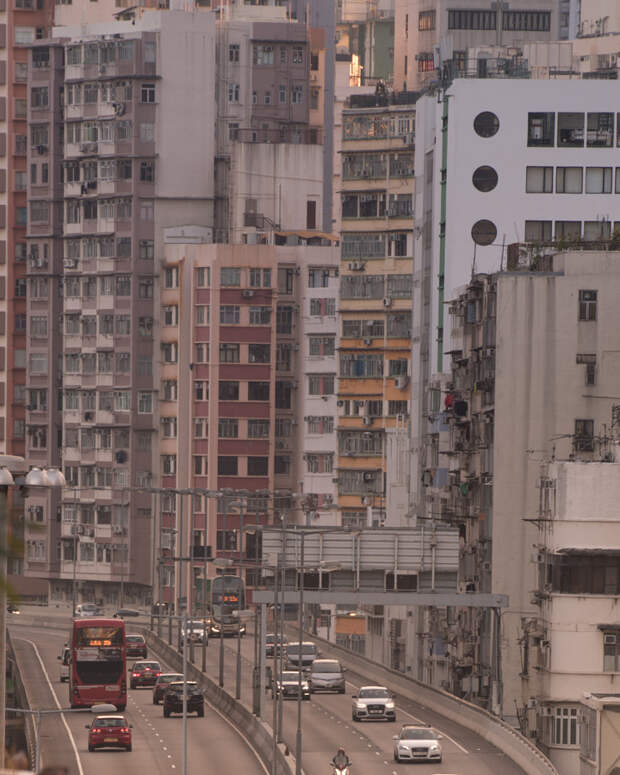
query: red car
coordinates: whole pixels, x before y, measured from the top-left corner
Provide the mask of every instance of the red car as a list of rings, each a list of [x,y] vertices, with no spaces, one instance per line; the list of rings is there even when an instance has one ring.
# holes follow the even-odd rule
[[[147,656],[147,647],[144,636],[136,634],[128,634],[126,637],[126,655],[130,657],[140,657],[146,660]]]
[[[88,751],[93,752],[98,748],[110,747],[119,748],[123,748],[127,751],[132,751],[132,725],[128,724],[126,717],[122,715],[102,715],[96,717],[91,724],[85,726],[89,730],[88,747]]]
[[[162,670],[160,663],[156,661],[137,661],[131,670],[130,688],[134,689],[139,686],[152,686],[156,683],[157,677],[161,674]]]

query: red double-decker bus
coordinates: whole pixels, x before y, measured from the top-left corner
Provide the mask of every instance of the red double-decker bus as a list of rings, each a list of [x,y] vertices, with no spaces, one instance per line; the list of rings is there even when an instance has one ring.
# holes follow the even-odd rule
[[[69,685],[71,708],[89,707],[102,703],[114,704],[119,711],[125,711],[127,699],[127,680],[125,627],[123,619],[89,618],[72,621],[70,678]]]

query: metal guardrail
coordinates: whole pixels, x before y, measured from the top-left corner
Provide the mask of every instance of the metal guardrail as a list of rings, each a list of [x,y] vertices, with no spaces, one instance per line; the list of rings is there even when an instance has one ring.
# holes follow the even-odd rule
[[[406,675],[330,642],[311,633],[306,633],[309,640],[315,641],[321,645],[322,653],[340,659],[344,666],[367,677],[378,684],[387,685],[397,696],[422,704],[434,712],[474,732],[499,749],[528,775],[560,775],[552,762],[530,741],[505,722],[486,710],[442,690],[416,680]],[[288,628],[292,637],[297,637],[297,629]]]

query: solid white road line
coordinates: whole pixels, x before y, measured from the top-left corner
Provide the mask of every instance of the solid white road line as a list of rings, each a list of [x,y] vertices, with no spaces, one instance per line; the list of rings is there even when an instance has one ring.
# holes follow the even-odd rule
[[[36,644],[30,640],[25,638],[19,638],[32,646],[37,657],[58,709],[62,708],[46,669]],[[77,765],[80,775],[84,775],[84,772],[75,740],[67,722],[64,714],[59,714],[64,725],[76,758]]]
[[[437,727],[435,727],[440,734],[448,740],[449,740],[462,752],[469,755],[469,751],[450,736],[443,731]],[[407,716],[417,722],[423,724],[424,722],[419,718],[408,712],[400,707],[396,706],[399,712]],[[351,687],[351,688],[356,690],[360,688],[348,681],[347,682]]]

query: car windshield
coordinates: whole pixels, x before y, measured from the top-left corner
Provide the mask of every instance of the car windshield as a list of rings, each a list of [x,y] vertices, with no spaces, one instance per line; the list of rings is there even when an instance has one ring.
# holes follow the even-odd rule
[[[136,663],[134,666],[134,670],[160,670],[161,668],[158,662],[143,662],[141,663]]]
[[[325,662],[323,663],[313,664],[312,670],[316,673],[341,673],[341,668],[339,662]]]
[[[282,680],[286,682],[287,681],[294,681],[298,682],[299,680],[300,672],[295,671],[282,672]]]
[[[401,732],[400,738],[406,740],[434,740],[438,739],[437,733],[433,729],[415,728],[404,728]]]
[[[135,635],[127,635],[126,638],[126,642],[129,643],[138,643],[143,644],[144,640],[143,636]]]
[[[178,674],[163,674],[158,677],[157,683],[167,683],[176,682],[182,679],[182,675]]]
[[[312,644],[302,644],[301,649],[299,644],[289,644],[287,650],[289,654],[293,654],[301,652],[302,654],[306,654],[308,655],[316,653],[316,647]]]
[[[171,684],[170,688],[176,692],[183,693],[183,682],[179,683],[175,683]],[[187,682],[186,687],[187,685],[187,691],[189,692],[197,689],[197,685],[196,682]]]
[[[387,689],[381,688],[369,688],[367,689],[361,689],[359,693],[359,698],[372,698],[376,699],[385,698],[389,698],[389,693]]]
[[[127,720],[123,717],[108,717],[104,718],[97,718],[93,723],[93,727],[112,727],[127,726]]]

